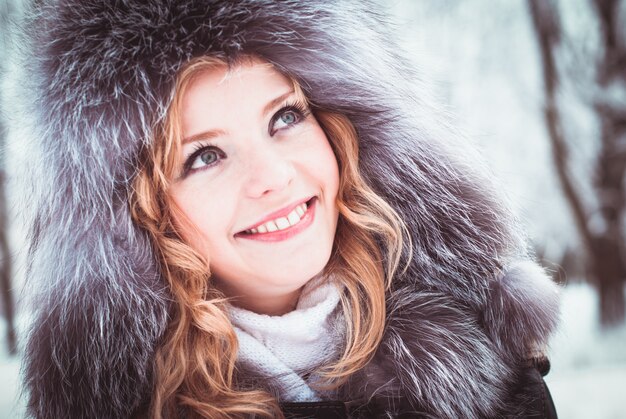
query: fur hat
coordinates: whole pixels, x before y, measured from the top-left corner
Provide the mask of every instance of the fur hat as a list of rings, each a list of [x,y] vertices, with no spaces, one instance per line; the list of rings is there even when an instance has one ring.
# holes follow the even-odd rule
[[[148,2],[120,0],[42,0],[26,22],[23,68],[27,68],[24,101],[32,145],[28,176],[34,183],[25,209],[31,228],[27,285],[37,302],[26,351],[25,374],[29,414],[35,417],[124,417],[150,399],[153,352],[168,323],[169,294],[147,235],[132,223],[128,203],[129,188],[136,173],[141,150],[151,145],[154,127],[163,120],[170,101],[177,72],[190,58],[208,54],[232,60],[242,55],[257,55],[298,81],[315,107],[341,112],[350,118],[360,138],[360,169],[373,188],[399,213],[409,227],[414,247],[407,272],[395,278],[388,300],[389,324],[379,352],[367,373],[375,374],[388,361],[397,377],[392,390],[407,393],[411,402],[441,416],[474,417],[495,411],[502,385],[515,363],[532,344],[544,342],[556,323],[557,302],[551,280],[527,258],[524,238],[482,169],[467,156],[456,134],[444,124],[424,97],[418,69],[404,59],[377,4],[360,0],[282,0],[155,0]],[[386,389],[367,379],[358,391],[371,398]],[[407,344],[413,356],[402,352]]]

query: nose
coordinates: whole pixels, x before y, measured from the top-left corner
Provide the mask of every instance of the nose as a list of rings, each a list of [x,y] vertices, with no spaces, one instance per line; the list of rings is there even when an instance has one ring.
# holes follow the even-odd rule
[[[280,149],[265,145],[263,148],[259,147],[247,154],[247,179],[245,187],[247,195],[252,198],[258,198],[273,192],[277,192],[283,190],[289,186],[295,177],[296,171],[292,161]]]

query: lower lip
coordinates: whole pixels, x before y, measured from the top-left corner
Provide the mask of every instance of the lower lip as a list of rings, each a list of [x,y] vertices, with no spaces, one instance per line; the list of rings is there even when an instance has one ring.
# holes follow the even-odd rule
[[[310,226],[314,220],[317,203],[317,198],[314,198],[308,206],[305,213],[297,224],[286,229],[273,232],[252,234],[237,234],[236,237],[239,238],[267,242],[277,242],[286,240],[298,234]]]

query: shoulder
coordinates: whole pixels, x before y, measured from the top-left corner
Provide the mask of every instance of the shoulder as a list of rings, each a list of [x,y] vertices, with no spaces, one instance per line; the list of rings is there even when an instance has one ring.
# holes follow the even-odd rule
[[[501,417],[508,418],[531,419],[557,419],[556,409],[547,385],[543,378],[549,372],[550,366],[548,359],[546,357],[529,359],[520,369],[515,376],[516,380],[513,384],[509,403],[506,404],[512,407],[502,412]]]
[[[290,419],[307,418],[344,418],[348,419],[369,418],[418,418],[449,417],[443,412],[434,412],[427,408],[412,405],[401,397],[391,397],[394,401],[381,404],[379,398],[367,401],[362,400],[285,403],[281,404],[285,417]],[[557,419],[556,410],[549,391],[543,377],[547,372],[550,364],[545,360],[532,359],[515,374],[515,379],[511,386],[509,400],[503,400],[502,406],[510,406],[492,414],[479,416],[480,419]],[[393,412],[388,408],[390,404],[394,404]]]
[[[524,360],[533,353],[534,348],[544,346],[556,326],[558,317],[558,293],[556,287],[542,269],[528,261],[510,265],[500,273],[484,281],[479,305],[464,296],[424,286],[418,282],[405,284],[391,291],[388,302],[389,313],[384,337],[371,362],[363,369],[350,378],[342,389],[347,400],[376,400],[386,412],[398,413],[403,402],[410,409],[422,408],[425,413],[441,417],[471,417],[478,418],[525,417],[526,412],[534,412],[533,403],[548,400],[545,387],[537,366]]]

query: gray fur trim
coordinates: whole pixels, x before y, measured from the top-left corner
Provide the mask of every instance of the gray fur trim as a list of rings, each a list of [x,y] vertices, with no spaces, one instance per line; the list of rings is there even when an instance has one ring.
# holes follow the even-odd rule
[[[161,121],[169,104],[175,75],[182,64],[196,55],[214,54],[232,61],[245,54],[259,55],[299,81],[315,107],[343,112],[351,119],[360,137],[361,173],[407,223],[415,248],[407,273],[394,279],[388,299],[389,319],[385,337],[373,362],[343,389],[347,398],[362,396],[381,400],[390,416],[396,411],[392,396],[400,395],[414,408],[439,417],[479,417],[493,414],[510,386],[511,373],[531,342],[544,342],[556,324],[556,303],[548,280],[527,262],[508,269],[520,260],[527,260],[524,237],[487,176],[470,160],[457,135],[442,122],[422,94],[419,71],[405,61],[377,6],[369,1],[171,0],[138,1],[118,0],[42,0],[25,25],[23,68],[28,68],[23,99],[32,148],[27,174],[34,183],[24,210],[31,229],[28,276],[36,308],[25,360],[25,382],[29,398],[28,415],[39,418],[74,417],[125,418],[149,398],[152,389],[151,374],[153,350],[167,323],[169,296],[145,233],[131,223],[127,200],[129,185],[136,172],[140,150],[150,145],[153,127]]]
[[[502,350],[512,351],[520,356],[524,356],[526,351],[530,348],[541,348],[547,345],[547,339],[556,328],[559,317],[559,292],[557,286],[538,265],[529,261],[524,261],[510,266],[507,271],[492,283],[488,303],[483,312],[483,322],[489,336]]]
[[[351,400],[375,400],[378,408],[391,414],[402,409],[440,418],[495,418],[524,409],[510,392],[524,362],[536,344],[545,344],[548,337],[555,328],[558,317],[558,302],[556,286],[537,265],[528,260],[513,265],[510,271],[490,283],[493,289],[486,301],[487,307],[477,316],[472,316],[467,301],[454,300],[448,295],[414,286],[407,286],[394,291],[388,298],[389,317],[383,342],[372,362],[362,371],[354,375],[343,390],[342,397]]]

